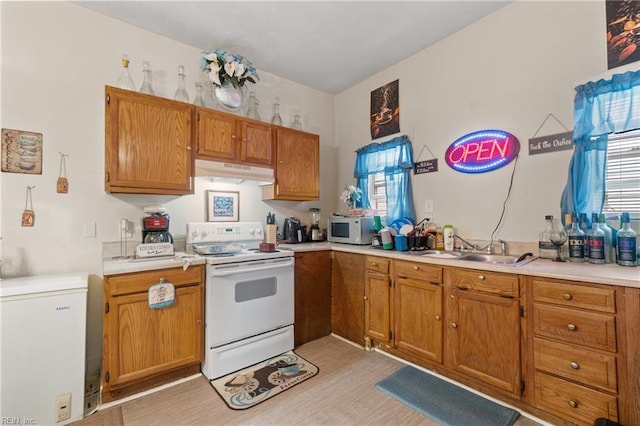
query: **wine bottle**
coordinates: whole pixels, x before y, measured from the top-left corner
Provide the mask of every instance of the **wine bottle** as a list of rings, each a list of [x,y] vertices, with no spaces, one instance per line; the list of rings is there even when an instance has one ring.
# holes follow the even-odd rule
[[[571,219],[571,227],[567,234],[568,234],[569,246],[569,260],[572,262],[583,263],[585,259],[584,256],[585,236],[584,232],[580,228],[578,221],[578,216],[574,214]]]
[[[621,221],[622,223],[622,228],[617,233],[617,252],[618,264],[624,266],[637,266],[637,233],[630,228],[630,220],[629,213],[622,213]]]
[[[545,227],[543,231],[539,232],[539,257],[547,259],[556,259],[557,251],[554,244],[550,240],[550,234],[553,229],[553,215],[545,215]]]
[[[592,213],[592,226],[587,234],[588,250],[589,255],[588,256],[589,263],[598,264],[602,264],[606,263],[605,252],[605,232],[599,227],[598,213]]]

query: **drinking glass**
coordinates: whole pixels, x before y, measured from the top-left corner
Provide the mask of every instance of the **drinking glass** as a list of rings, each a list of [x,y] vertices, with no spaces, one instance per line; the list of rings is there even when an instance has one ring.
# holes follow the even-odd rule
[[[550,235],[550,240],[554,245],[557,251],[557,257],[552,261],[559,262],[566,262],[561,256],[561,248],[563,244],[567,241],[567,235],[564,229],[555,229],[550,232],[549,237]]]

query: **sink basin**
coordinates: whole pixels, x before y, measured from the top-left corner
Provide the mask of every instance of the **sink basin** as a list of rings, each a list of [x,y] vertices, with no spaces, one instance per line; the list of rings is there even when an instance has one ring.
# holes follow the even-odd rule
[[[478,262],[512,266],[520,266],[530,262],[536,259],[532,254],[528,253],[520,256],[510,255],[487,254],[475,253],[468,254],[464,254],[458,257],[459,260],[473,261]]]
[[[454,251],[427,250],[418,254],[423,257],[446,259],[453,259],[462,260],[500,265],[515,266],[521,266],[538,258],[528,253],[520,256],[479,253],[474,253]]]
[[[420,256],[435,258],[448,259],[458,259],[465,255],[464,253],[451,251],[431,250],[427,250],[420,253]]]

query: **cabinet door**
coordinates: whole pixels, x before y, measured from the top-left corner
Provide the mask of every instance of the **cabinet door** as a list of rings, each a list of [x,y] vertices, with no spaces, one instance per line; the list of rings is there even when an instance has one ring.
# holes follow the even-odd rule
[[[366,335],[380,343],[389,343],[391,339],[390,309],[391,283],[389,275],[367,270],[365,276],[365,331]]]
[[[330,334],[331,330],[331,251],[319,251],[317,252],[298,252],[295,256],[295,309],[294,342],[297,346]]]
[[[272,127],[268,124],[245,120],[241,120],[242,131],[241,158],[243,164],[250,164],[259,166],[272,168],[274,161],[274,145]]]
[[[276,177],[275,194],[275,199],[302,200],[314,200],[319,198],[319,136],[291,129],[278,128],[276,134],[276,162],[275,173]]]
[[[184,366],[201,362],[203,358],[202,325],[202,286],[176,287],[175,303],[167,308],[151,309],[148,304],[147,292],[114,297],[109,300],[109,312],[105,314],[105,329],[103,345],[107,345],[109,356],[102,361],[108,364],[102,368],[106,377],[102,377],[111,389]]]
[[[342,252],[333,252],[332,267],[332,282],[331,305],[332,332],[351,341],[364,345],[364,283],[365,255]]]
[[[240,144],[237,133],[237,119],[232,115],[207,109],[196,108],[197,120],[197,157],[201,158],[224,161],[237,161],[240,157]]]
[[[193,193],[192,180],[193,163],[192,154],[192,129],[193,105],[106,86],[105,90],[106,96],[105,119],[105,191],[112,193],[181,194]]]
[[[451,288],[448,300],[449,318],[447,337],[447,356],[448,364],[460,372],[514,394],[520,395],[521,372],[520,363],[520,335],[519,300],[479,292],[467,291]]]
[[[441,285],[419,280],[406,278],[396,278],[395,291],[395,344],[398,349],[431,361],[442,363],[443,347],[442,297],[443,293]]]

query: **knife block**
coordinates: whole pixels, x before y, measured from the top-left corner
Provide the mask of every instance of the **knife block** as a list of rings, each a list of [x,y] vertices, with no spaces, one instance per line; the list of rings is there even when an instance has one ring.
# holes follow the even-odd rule
[[[277,241],[277,225],[275,224],[267,224],[266,227],[265,237],[265,241],[263,242],[269,243],[273,243],[274,245]]]

